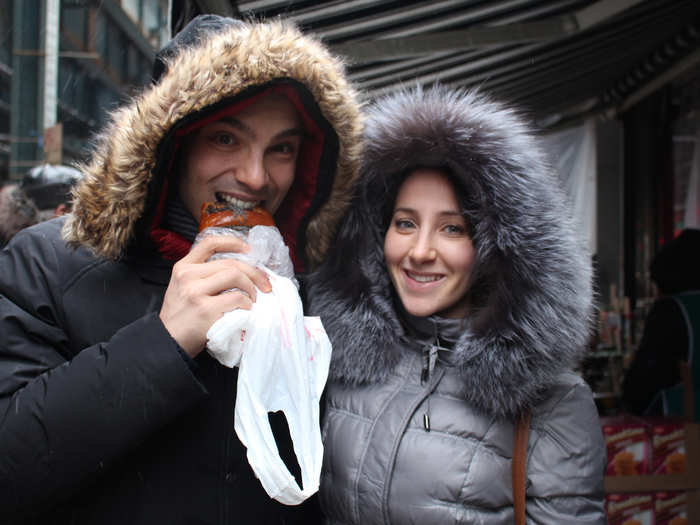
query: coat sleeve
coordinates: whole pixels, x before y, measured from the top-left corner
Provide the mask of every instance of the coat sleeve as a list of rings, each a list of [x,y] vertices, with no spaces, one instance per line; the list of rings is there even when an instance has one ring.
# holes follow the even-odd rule
[[[110,339],[77,351],[70,349],[67,336],[60,323],[64,315],[60,308],[61,278],[51,240],[20,234],[0,255],[0,466],[0,522],[5,523],[43,510],[66,497],[103,471],[161,427],[205,396],[206,392],[178,351],[178,346],[155,314],[149,314],[118,330]]]
[[[590,389],[581,379],[570,374],[567,383],[554,388],[554,395],[544,405],[533,412],[531,427],[527,475],[528,479],[526,511],[528,523],[545,525],[555,523],[604,525],[606,521],[604,506],[604,475],[606,460],[606,451],[600,422]]]

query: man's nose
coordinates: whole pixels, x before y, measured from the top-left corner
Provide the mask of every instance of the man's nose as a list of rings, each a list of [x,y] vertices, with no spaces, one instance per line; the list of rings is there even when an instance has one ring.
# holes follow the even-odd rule
[[[410,250],[409,257],[415,262],[419,263],[428,262],[436,258],[437,252],[434,246],[433,237],[427,232],[421,232],[415,237],[415,241]]]
[[[256,192],[263,190],[267,183],[268,175],[265,167],[263,155],[257,153],[251,152],[241,163],[236,169],[236,179],[252,191]]]

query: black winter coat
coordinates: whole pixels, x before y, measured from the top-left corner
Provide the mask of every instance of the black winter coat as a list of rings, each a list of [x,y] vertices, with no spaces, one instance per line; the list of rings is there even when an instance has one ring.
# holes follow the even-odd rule
[[[304,509],[283,506],[268,497],[248,465],[244,450],[233,430],[237,369],[224,368],[204,352],[191,361],[167,332],[157,316],[173,264],[155,255],[116,262],[93,258],[85,249],[68,249],[58,234],[63,220],[52,220],[18,234],[10,249],[0,253],[0,288],[6,296],[0,299],[0,484],[0,522],[7,523],[17,516],[30,514],[40,523],[190,524],[195,523],[291,523]],[[281,455],[289,464],[293,455],[289,439],[280,439]],[[285,436],[284,420],[275,417],[277,436]],[[187,505],[172,504],[187,500]]]
[[[82,171],[85,176],[74,190],[73,211],[67,218],[44,223],[18,234],[0,255],[0,523],[83,524],[168,524],[313,523],[317,518],[302,516],[304,507],[286,507],[269,497],[255,477],[233,429],[237,371],[221,366],[204,352],[192,361],[172,339],[158,317],[174,262],[191,246],[162,216],[177,173],[178,136],[192,123],[233,108],[246,99],[273,90],[288,97],[303,118],[305,132],[293,184],[274,216],[299,274],[324,260],[339,219],[347,208],[347,193],[357,175],[361,126],[355,94],[345,80],[342,64],[315,40],[286,22],[246,23],[209,15],[196,18],[158,55],[153,83],[111,115]],[[294,472],[291,448],[284,420],[272,418],[281,454]]]

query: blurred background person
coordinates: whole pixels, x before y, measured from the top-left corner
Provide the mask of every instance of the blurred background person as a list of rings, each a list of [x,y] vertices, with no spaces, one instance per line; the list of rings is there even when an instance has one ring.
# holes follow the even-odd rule
[[[26,173],[21,182],[21,187],[27,195],[33,200],[40,212],[41,220],[47,220],[70,212],[72,204],[71,189],[82,177],[81,172],[71,166],[45,164],[31,169]]]
[[[695,402],[695,421],[700,410],[700,363],[697,358],[700,347],[700,229],[684,229],[681,234],[663,247],[652,261],[650,268],[652,279],[658,290],[658,295],[645,320],[643,336],[623,382],[623,399],[626,410],[638,415],[683,415],[683,388],[680,367],[686,361],[690,366]]]
[[[34,203],[17,184],[6,184],[0,191],[0,248],[5,246],[17,232],[40,221],[39,212]]]

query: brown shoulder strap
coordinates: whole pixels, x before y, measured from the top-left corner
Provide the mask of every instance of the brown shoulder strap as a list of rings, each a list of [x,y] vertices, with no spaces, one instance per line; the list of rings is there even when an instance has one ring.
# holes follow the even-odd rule
[[[515,428],[513,456],[512,463],[512,480],[514,509],[515,521],[515,525],[525,525],[526,521],[526,465],[528,444],[530,425],[530,413],[528,410],[518,418]]]

